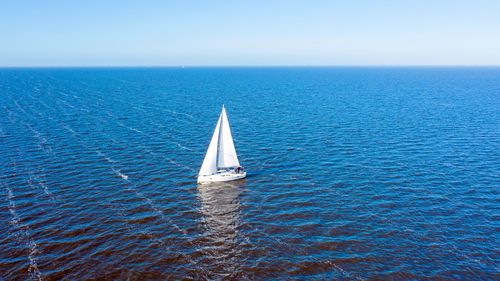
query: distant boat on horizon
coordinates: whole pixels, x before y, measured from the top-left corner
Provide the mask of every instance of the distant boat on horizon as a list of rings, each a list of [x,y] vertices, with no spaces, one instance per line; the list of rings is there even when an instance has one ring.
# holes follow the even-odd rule
[[[197,182],[200,184],[216,182],[223,182],[241,179],[246,177],[246,173],[239,163],[235,149],[226,112],[224,104],[214,132],[205,157],[199,173]]]

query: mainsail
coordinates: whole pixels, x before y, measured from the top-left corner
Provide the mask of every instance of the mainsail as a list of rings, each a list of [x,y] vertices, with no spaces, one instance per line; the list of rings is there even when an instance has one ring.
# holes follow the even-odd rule
[[[204,160],[200,170],[199,175],[211,175],[222,169],[238,167],[239,163],[235,149],[230,129],[228,120],[224,106],[223,106],[221,114],[218,120],[217,124]]]

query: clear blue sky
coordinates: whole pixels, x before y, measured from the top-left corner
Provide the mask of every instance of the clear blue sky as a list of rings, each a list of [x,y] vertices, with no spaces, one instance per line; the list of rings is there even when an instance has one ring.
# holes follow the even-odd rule
[[[0,0],[0,66],[125,66],[230,65],[500,65],[500,0],[455,1],[447,0],[394,1],[390,0],[370,1],[357,0],[349,1],[272,1],[216,1],[193,1],[189,0],[169,1],[108,1]]]

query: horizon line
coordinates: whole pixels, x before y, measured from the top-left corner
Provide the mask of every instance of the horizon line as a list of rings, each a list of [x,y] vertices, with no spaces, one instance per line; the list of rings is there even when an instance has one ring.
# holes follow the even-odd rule
[[[446,64],[440,65],[436,64],[420,65],[415,65],[411,64],[405,65],[401,64],[387,65],[375,65],[369,64],[365,65],[359,64],[361,65],[28,65],[0,66],[0,69],[11,68],[283,68],[287,67],[318,68],[333,68],[338,67],[347,68],[352,67],[381,68],[385,67],[392,68],[402,67],[415,68],[419,68],[426,67],[430,68],[434,67],[438,68],[457,67],[491,67],[493,68],[500,67],[500,64],[496,65],[483,64],[473,65],[474,64],[454,65],[455,64],[447,65]]]

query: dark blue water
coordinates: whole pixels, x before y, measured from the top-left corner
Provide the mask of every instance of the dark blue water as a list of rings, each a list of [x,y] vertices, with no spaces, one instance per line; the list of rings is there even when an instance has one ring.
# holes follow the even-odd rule
[[[103,69],[0,69],[0,280],[168,279],[223,280],[302,280],[306,279],[383,280],[500,280],[500,68],[101,68]],[[218,186],[196,187],[196,177],[223,103],[226,107],[239,159],[250,175],[244,180]]]

